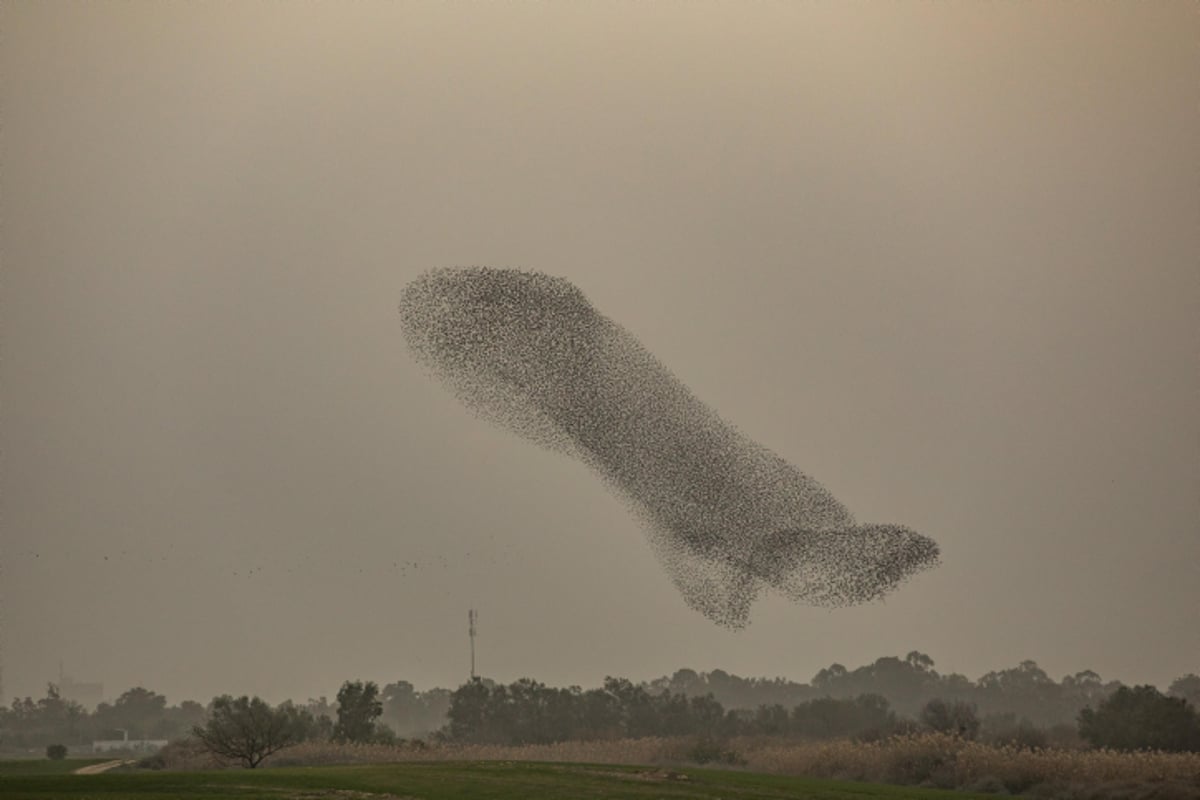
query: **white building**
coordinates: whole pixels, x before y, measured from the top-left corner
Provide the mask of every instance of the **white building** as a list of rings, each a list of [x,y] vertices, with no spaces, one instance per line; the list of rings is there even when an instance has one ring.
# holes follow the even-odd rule
[[[155,740],[139,739],[129,740],[127,732],[121,731],[125,734],[123,739],[93,740],[92,747],[92,752],[97,753],[113,751],[140,752],[153,752],[159,750],[167,744],[169,740]]]

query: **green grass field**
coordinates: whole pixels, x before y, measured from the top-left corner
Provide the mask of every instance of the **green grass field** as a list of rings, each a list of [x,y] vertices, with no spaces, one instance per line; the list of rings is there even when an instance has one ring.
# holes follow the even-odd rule
[[[68,774],[79,768],[111,760],[104,758],[70,758],[61,760],[39,759],[0,759],[0,788],[7,777],[37,775],[61,775]]]
[[[87,800],[242,798],[257,800],[336,798],[340,800],[413,800],[574,800],[582,798],[692,800],[850,800],[854,798],[885,798],[903,800],[995,797],[944,791],[848,782],[813,780],[731,771],[687,768],[675,770],[643,767],[515,762],[448,762],[381,765],[190,772],[158,772],[140,771],[85,775],[54,773],[48,762],[11,762],[0,767],[0,796],[6,799]],[[44,770],[16,766],[21,763],[43,765]],[[56,762],[80,766],[81,761]]]

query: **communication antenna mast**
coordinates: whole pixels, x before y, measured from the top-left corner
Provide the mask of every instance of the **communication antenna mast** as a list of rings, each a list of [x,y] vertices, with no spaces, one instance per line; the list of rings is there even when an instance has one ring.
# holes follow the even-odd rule
[[[475,665],[475,641],[476,631],[477,611],[472,608],[468,612],[469,624],[469,632],[471,651],[471,662],[470,677],[473,682],[476,676]]]

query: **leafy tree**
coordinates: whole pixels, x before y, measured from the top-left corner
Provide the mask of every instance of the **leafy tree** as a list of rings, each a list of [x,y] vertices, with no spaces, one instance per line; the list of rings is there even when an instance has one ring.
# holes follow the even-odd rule
[[[1063,677],[1060,686],[1065,698],[1084,701],[1083,706],[1092,705],[1101,701],[1110,693],[1099,674],[1092,670],[1084,670]]]
[[[461,686],[452,694],[448,717],[447,733],[450,738],[457,741],[478,741],[486,719],[490,690],[478,677]]]
[[[382,709],[381,721],[402,734],[410,732],[424,712],[423,704],[420,697],[410,682],[401,680],[385,685],[380,694]]]
[[[120,695],[115,702],[115,708],[125,714],[131,719],[152,719],[160,716],[166,707],[166,696],[141,687],[133,687]]]
[[[988,714],[981,721],[979,738],[988,744],[1014,747],[1020,749],[1038,750],[1046,747],[1050,741],[1046,731],[1037,727],[1026,718],[1018,718],[1013,712]],[[1074,728],[1070,728],[1071,734],[1075,733]]]
[[[327,741],[333,738],[334,725],[333,718],[336,714],[336,710],[333,705],[329,703],[325,696],[314,699],[310,697],[303,707],[313,718],[314,722],[309,738],[323,741]]]
[[[814,738],[833,738],[843,736],[861,737],[866,736],[873,738],[894,728],[897,718],[884,697],[874,694],[864,694],[854,698],[838,698],[824,697],[797,705],[792,711],[790,723],[791,732],[796,735]]]
[[[420,693],[420,697],[423,708],[423,712],[418,726],[410,732],[419,734],[439,729],[446,723],[452,691],[442,688],[434,688]]]
[[[709,737],[728,733],[727,716],[721,704],[710,695],[692,696],[664,691],[654,694],[627,679],[606,678],[604,688],[583,692],[580,687],[552,688],[531,679],[521,679],[505,687],[477,679],[460,687],[451,697],[446,736],[457,741],[480,743],[531,744],[581,739],[699,734]]]
[[[703,692],[707,681],[700,674],[689,668],[681,668],[674,673],[668,683],[667,689],[674,693],[691,695]]]
[[[165,709],[164,716],[151,730],[153,738],[164,739],[178,738],[187,734],[194,726],[203,724],[207,713],[204,707],[200,703],[190,700],[186,700],[176,706]]]
[[[933,673],[934,661],[931,657],[926,654],[914,650],[909,652],[905,658],[905,660],[910,666],[919,671]]]
[[[422,692],[416,691],[411,683],[402,680],[387,684],[380,690],[380,699],[383,705],[383,712],[379,721],[388,726],[401,736],[409,737],[426,735],[446,726],[451,694],[448,690],[437,688]]]
[[[1124,750],[1151,749],[1170,751],[1200,751],[1200,718],[1184,699],[1165,696],[1151,685],[1131,687],[1121,687],[1095,709],[1085,708],[1079,715],[1079,736],[1096,747],[1105,747]]]
[[[64,760],[67,754],[67,747],[62,744],[52,744],[47,746],[46,751],[47,758],[53,760]]]
[[[293,705],[290,701],[273,708],[260,698],[243,696],[236,698],[223,694],[212,701],[209,719],[205,725],[194,727],[192,732],[210,752],[223,758],[236,759],[249,768],[255,768],[268,756],[307,738],[313,724],[311,715]]]
[[[716,669],[710,673],[698,673],[692,669],[682,668],[669,677],[663,677],[650,682],[646,688],[656,693],[682,694],[693,697],[710,695],[724,707],[750,711],[759,707],[779,705],[788,707],[813,698],[818,692],[806,684],[798,683],[782,678],[745,678]]]
[[[589,740],[618,737],[621,731],[621,710],[617,698],[603,689],[592,689],[582,693],[578,701],[579,738]]]
[[[170,725],[164,726],[163,722],[166,717],[166,696],[141,687],[134,687],[122,693],[113,704],[102,703],[97,706],[94,716],[96,726],[103,731],[123,730],[128,732],[129,737],[135,739],[146,738],[153,732],[171,734]]]
[[[770,736],[784,736],[790,732],[790,716],[788,711],[783,705],[777,704],[768,706],[764,704],[759,706],[749,724],[755,734]]]
[[[636,685],[624,678],[605,677],[604,690],[614,697],[620,716],[620,724],[623,735],[636,738],[657,735],[659,723],[654,705],[653,696],[642,686]]]
[[[379,696],[379,687],[373,681],[346,681],[338,692],[337,720],[333,730],[333,739],[345,742],[373,742],[378,734],[376,721],[383,711],[383,706]]]
[[[920,714],[920,720],[925,726],[934,731],[956,735],[968,740],[974,740],[979,733],[980,722],[974,705],[960,701],[948,703],[940,698],[934,698],[926,703]]]
[[[1194,710],[1200,709],[1200,675],[1188,674],[1175,679],[1168,688],[1168,695],[1186,700]]]
[[[1051,678],[1032,660],[1024,660],[1017,667],[988,673],[979,678],[976,696],[983,710],[990,713],[1009,711],[1039,724],[1047,725],[1065,718],[1070,720],[1073,709],[1064,708],[1063,688]]]
[[[82,743],[88,739],[88,715],[85,709],[77,703],[62,698],[56,685],[49,682],[45,697],[35,701],[31,697],[13,698],[10,709],[0,709],[0,726],[3,730],[4,743],[11,746],[33,748],[55,743]]]
[[[933,666],[933,659],[918,651],[912,651],[903,659],[892,656],[878,658],[874,663],[850,671],[836,663],[818,672],[812,681],[813,688],[835,699],[848,699],[867,694],[884,696],[903,713],[915,713],[924,702],[937,694],[939,677]]]
[[[506,743],[512,740],[517,712],[508,687],[497,684],[489,679],[476,677],[453,692],[450,699],[446,732],[449,738],[457,741],[477,743]]]
[[[849,673],[846,667],[839,663],[834,663],[828,668],[822,669],[815,675],[811,681],[812,686],[818,690],[830,693],[843,681]]]

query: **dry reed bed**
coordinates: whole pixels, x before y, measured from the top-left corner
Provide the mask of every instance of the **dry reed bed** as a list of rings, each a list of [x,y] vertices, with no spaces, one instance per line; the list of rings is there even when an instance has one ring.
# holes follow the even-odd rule
[[[1200,753],[1178,754],[1151,752],[1126,753],[1100,750],[1023,749],[985,745],[942,734],[917,734],[868,743],[741,738],[722,745],[723,750],[736,755],[738,763],[753,771],[802,776],[1025,793],[1033,787],[1058,787],[1063,796],[1127,796],[1112,788],[1153,785],[1173,787],[1169,792],[1156,794],[1136,793],[1128,796],[1200,797]],[[304,743],[275,755],[270,762],[276,765],[314,765],[348,763],[378,763],[440,760],[503,760],[661,765],[689,763],[696,751],[696,739],[645,738],[519,746],[464,745],[398,746]],[[1109,787],[1097,795],[1079,787]]]
[[[467,761],[482,760],[630,764],[680,763],[686,761],[685,753],[689,742],[679,739],[644,738],[595,741],[571,741],[552,744],[519,746],[435,744],[427,746],[406,744],[398,745],[339,744],[329,742],[307,742],[289,748],[271,757],[268,762],[273,766],[296,765],[312,766],[351,763],[382,763],[428,761]]]
[[[989,782],[1003,785],[1008,791],[1021,791],[1040,784],[1122,784],[1177,783],[1200,788],[1200,753],[1122,752],[1102,750],[1025,749],[979,744],[943,734],[921,734],[868,743],[855,743],[843,740],[826,742],[734,742],[734,746],[752,770],[783,774],[913,784],[929,784],[950,788],[977,786]]]

